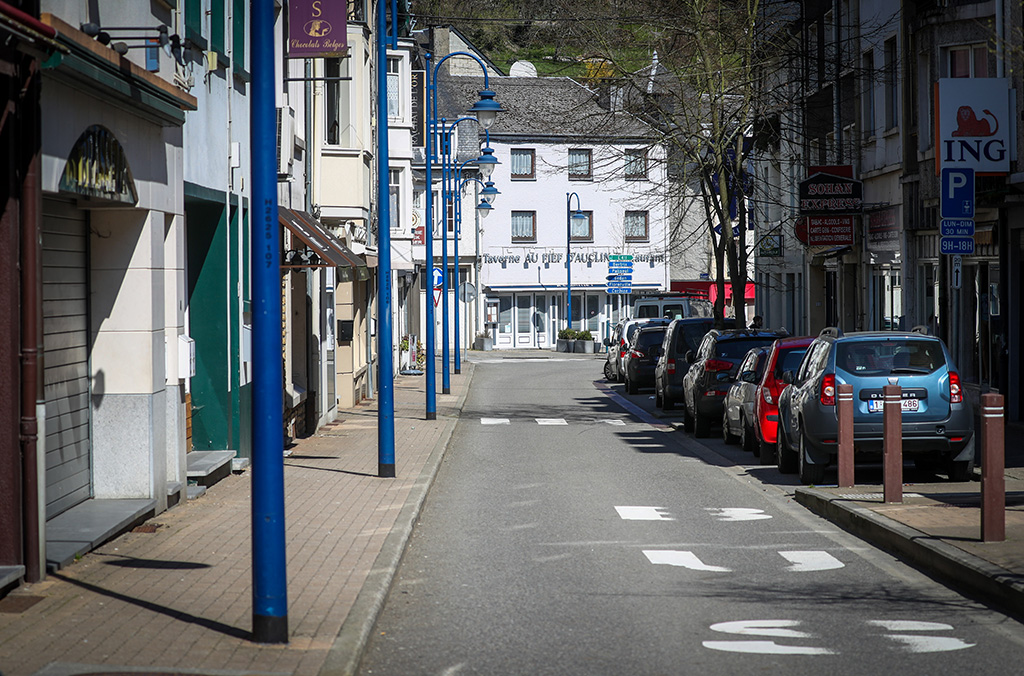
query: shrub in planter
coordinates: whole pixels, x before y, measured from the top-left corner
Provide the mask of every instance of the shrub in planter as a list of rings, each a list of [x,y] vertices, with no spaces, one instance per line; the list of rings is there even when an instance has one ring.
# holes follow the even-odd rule
[[[560,330],[558,334],[558,339],[569,340],[573,340],[577,339],[579,331],[571,328],[566,328]]]
[[[565,328],[558,332],[556,344],[556,351],[561,352],[573,352],[576,341],[576,336],[578,332],[574,329],[570,328]]]

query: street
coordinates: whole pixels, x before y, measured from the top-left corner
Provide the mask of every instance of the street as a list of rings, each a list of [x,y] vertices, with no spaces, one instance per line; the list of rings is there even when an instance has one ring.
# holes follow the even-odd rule
[[[770,468],[747,465],[752,456],[719,440],[693,440],[655,416],[649,390],[627,399],[621,386],[605,383],[598,359],[532,359],[479,357],[469,396],[444,461],[428,495],[364,657],[361,674],[595,674],[746,673],[781,670],[791,674],[944,673],[1004,673],[1024,655],[1024,626],[952,591],[796,505],[791,498],[793,481]]]

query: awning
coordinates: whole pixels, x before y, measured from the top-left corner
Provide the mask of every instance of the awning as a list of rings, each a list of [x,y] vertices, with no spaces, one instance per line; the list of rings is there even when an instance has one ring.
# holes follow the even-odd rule
[[[852,251],[852,247],[848,245],[839,245],[813,254],[812,259],[812,264],[817,265],[823,264],[824,261],[830,258],[838,258],[851,251]]]
[[[279,205],[279,219],[281,224],[293,233],[297,239],[305,245],[306,251],[294,250],[286,251],[282,269],[320,268],[336,267],[341,281],[364,280],[369,278],[369,272],[365,263],[332,234],[315,218],[306,212],[293,210]]]
[[[672,281],[669,288],[673,292],[689,292],[706,293],[713,304],[717,297],[717,283],[712,280],[697,280],[693,281]],[[754,301],[756,296],[756,289],[755,284],[751,282],[746,282],[744,289],[744,296],[746,301]],[[732,283],[726,279],[725,286],[725,305],[731,303],[732,297]]]

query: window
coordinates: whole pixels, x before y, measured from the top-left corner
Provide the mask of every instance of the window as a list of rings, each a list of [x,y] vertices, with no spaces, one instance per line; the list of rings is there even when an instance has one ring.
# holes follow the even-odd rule
[[[570,217],[571,241],[593,241],[593,211],[582,211],[581,213],[585,215],[586,219],[582,224],[578,224],[576,219]]]
[[[568,172],[570,180],[584,180],[592,178],[592,151],[589,149],[569,149]]]
[[[401,110],[400,65],[400,59],[396,57],[387,57],[387,109],[388,117],[392,119],[401,117]]]
[[[947,50],[947,68],[948,76],[952,78],[987,78],[987,49],[985,45],[964,46],[952,47]]]
[[[892,38],[884,42],[884,63],[885,71],[884,75],[885,85],[885,116],[887,130],[897,127],[899,123],[898,109],[899,85],[897,62],[896,39]]]
[[[513,211],[511,214],[511,238],[513,242],[536,242],[536,211]]]
[[[248,22],[246,19],[246,8],[249,3],[244,0],[233,0],[234,4],[233,7],[232,18],[233,24],[232,28],[233,34],[232,42],[233,58],[236,69],[245,67],[245,43],[248,26]]]
[[[647,158],[645,149],[632,149],[625,152],[625,175],[626,179],[634,180],[647,178]]]
[[[624,221],[625,241],[648,241],[648,211],[626,211]]]
[[[211,48],[220,54],[226,55],[226,15],[225,0],[212,0],[210,8],[211,34]]]
[[[400,200],[401,170],[389,169],[389,176],[390,214],[390,226],[392,230],[396,230],[400,228]]]
[[[511,179],[535,179],[535,169],[534,165],[535,153],[534,149],[512,149],[510,153],[511,175]]]
[[[325,111],[326,117],[327,143],[331,145],[347,145],[350,141],[349,137],[350,131],[348,125],[350,105],[350,93],[349,82],[336,79],[328,79],[326,83],[326,100]],[[328,78],[345,77],[349,75],[349,59],[324,58],[324,76]],[[342,127],[343,122],[347,125]]]
[[[864,88],[862,94],[862,125],[864,132],[865,138],[869,138],[875,135],[875,112],[874,89],[874,55],[873,51],[868,51],[863,54],[862,59],[862,68],[864,80]]]

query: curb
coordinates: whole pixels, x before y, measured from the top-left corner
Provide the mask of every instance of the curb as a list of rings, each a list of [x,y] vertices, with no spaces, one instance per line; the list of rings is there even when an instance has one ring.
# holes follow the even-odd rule
[[[374,626],[381,611],[414,526],[455,429],[459,417],[447,421],[419,476],[413,486],[373,565],[335,639],[319,672],[319,676],[350,676],[356,672]],[[457,398],[455,407],[459,412],[463,409],[475,371],[473,364],[468,364],[470,373],[465,391]]]
[[[811,488],[797,488],[795,492],[796,502],[854,535],[892,554],[921,571],[954,588],[1020,619],[1024,619],[1024,584],[1018,575],[936,538],[839,497]]]

